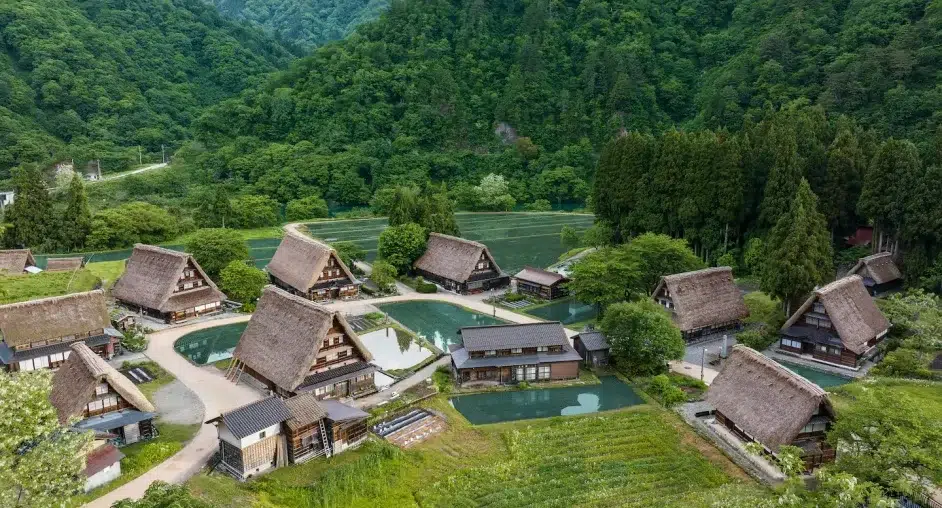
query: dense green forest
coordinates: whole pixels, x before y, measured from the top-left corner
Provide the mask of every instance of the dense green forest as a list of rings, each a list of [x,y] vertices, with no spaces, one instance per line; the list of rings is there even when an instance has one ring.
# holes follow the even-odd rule
[[[189,135],[190,126],[202,109],[259,82],[264,74],[285,66],[293,56],[283,45],[256,29],[243,27],[221,17],[213,8],[195,0],[97,0],[93,1],[34,0],[0,3],[0,181],[8,177],[10,168],[24,162],[49,162],[57,158],[74,158],[78,162],[101,158],[103,171],[122,169],[137,159],[137,147],[159,154],[162,143],[175,148]]]
[[[345,38],[358,24],[375,19],[389,4],[385,0],[208,0],[208,3],[214,4],[223,15],[257,24],[287,40],[305,46],[319,45],[329,41]]]

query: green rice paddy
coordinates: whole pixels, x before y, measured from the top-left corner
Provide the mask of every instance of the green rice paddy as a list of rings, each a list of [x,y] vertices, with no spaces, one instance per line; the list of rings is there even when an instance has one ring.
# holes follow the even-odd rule
[[[584,214],[548,213],[511,213],[457,213],[456,217],[462,237],[486,244],[500,267],[506,272],[512,274],[527,265],[545,267],[555,263],[560,255],[567,250],[560,242],[559,233],[564,225],[570,225],[580,233],[592,225],[595,216]],[[305,224],[313,236],[326,242],[351,241],[366,250],[368,262],[375,259],[379,234],[387,227],[387,220],[383,218],[370,219],[316,222]]]

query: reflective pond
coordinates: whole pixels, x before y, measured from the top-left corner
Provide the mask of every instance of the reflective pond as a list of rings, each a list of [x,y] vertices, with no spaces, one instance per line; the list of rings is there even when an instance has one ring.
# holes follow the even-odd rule
[[[243,322],[208,328],[189,333],[179,338],[174,344],[174,350],[198,365],[203,365],[230,358],[248,322]]]
[[[820,371],[792,363],[786,362],[777,362],[812,382],[825,389],[850,383],[853,379]]]
[[[457,396],[450,399],[451,404],[473,424],[486,424],[517,420],[592,413],[643,404],[644,400],[628,385],[613,376],[601,377],[601,384],[597,385],[474,394]]]
[[[418,344],[405,334],[400,338],[395,328],[386,328],[384,329],[358,335],[365,347],[372,353],[374,358],[373,363],[385,370],[402,369],[413,367],[433,355],[431,351]]]
[[[410,301],[376,305],[381,310],[406,327],[444,351],[448,352],[448,344],[455,343],[460,343],[459,329],[463,327],[502,324],[502,320],[486,315],[473,312],[445,302],[423,301]]]
[[[530,310],[525,310],[526,313],[539,318],[550,321],[559,321],[564,324],[568,324],[586,321],[596,318],[598,314],[598,308],[594,305],[586,304],[573,300],[566,299]]]

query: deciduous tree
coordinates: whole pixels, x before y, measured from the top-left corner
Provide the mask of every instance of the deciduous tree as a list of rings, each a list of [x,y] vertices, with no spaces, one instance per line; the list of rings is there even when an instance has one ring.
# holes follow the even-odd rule
[[[244,262],[250,259],[249,252],[246,242],[238,232],[230,229],[214,228],[197,230],[187,242],[185,247],[187,252],[191,254],[211,279],[216,280],[222,270],[231,263],[235,261]]]
[[[663,308],[647,298],[636,302],[616,303],[608,307],[602,320],[601,327],[611,347],[611,352],[618,364],[637,374],[655,374],[665,370],[668,361],[682,358],[685,350],[685,345],[680,331]]]
[[[219,272],[219,287],[226,294],[228,298],[244,304],[243,310],[248,311],[254,310],[255,304],[261,295],[263,288],[268,282],[268,275],[263,271],[240,260],[233,260]]]
[[[378,254],[379,258],[391,264],[400,273],[406,273],[410,271],[414,262],[422,255],[426,247],[426,231],[420,226],[413,223],[409,223],[401,225],[389,227],[380,234],[378,242]]]

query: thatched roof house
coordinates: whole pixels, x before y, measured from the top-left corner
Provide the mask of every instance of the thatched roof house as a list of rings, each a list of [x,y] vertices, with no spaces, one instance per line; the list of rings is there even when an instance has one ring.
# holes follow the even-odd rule
[[[755,440],[775,454],[782,445],[797,445],[807,452],[815,450],[825,454],[829,452],[822,436],[833,419],[833,410],[825,391],[811,382],[758,352],[743,345],[736,345],[707,393],[706,400],[716,408],[717,420],[736,433]]]
[[[125,273],[117,280],[111,294],[124,304],[140,309],[143,313],[168,321],[177,321],[202,314],[218,311],[226,297],[206,274],[191,255],[156,246],[136,244],[127,263]]]
[[[329,310],[316,303],[272,286],[267,286],[258,302],[256,310],[243,333],[233,355],[235,365],[244,365],[245,370],[283,396],[335,385],[352,380],[363,382],[363,386],[348,386],[350,394],[374,387],[371,376],[376,368],[369,364],[373,357],[341,313]],[[325,390],[317,394],[328,396],[332,395]]]
[[[674,321],[687,338],[739,326],[742,320],[749,316],[742,294],[736,285],[730,267],[716,267],[706,269],[664,276],[653,292],[653,299],[671,311]]]
[[[57,412],[60,423],[66,424],[73,418],[86,416],[88,403],[96,399],[96,388],[105,383],[117,393],[125,402],[138,411],[151,413],[156,411],[155,407],[131,381],[112,367],[83,343],[76,343],[71,346],[72,353],[67,361],[55,374],[50,399]]]
[[[561,274],[529,266],[525,266],[526,267],[512,277],[516,284],[517,293],[531,294],[546,299],[553,299],[565,296],[569,293],[563,285],[570,280]]]
[[[69,344],[76,341],[82,341],[102,355],[109,357],[114,353],[114,345],[122,335],[112,328],[105,298],[101,289],[87,292],[78,293],[4,305],[0,306],[0,333],[3,341],[0,345],[0,361],[12,370],[32,370],[34,361],[37,368],[54,368],[64,360],[64,353],[69,350]]]
[[[71,271],[85,267],[85,261],[84,257],[79,256],[77,257],[71,257],[49,258],[47,261],[46,271],[51,272]]]
[[[860,258],[855,266],[849,271],[847,275],[858,275],[862,277],[864,284],[871,293],[878,293],[883,291],[902,282],[902,274],[893,260],[891,252],[882,252],[861,258]]]
[[[509,277],[503,274],[487,247],[481,243],[452,236],[431,232],[425,253],[415,262],[414,267],[419,274],[428,279],[441,285],[447,289],[462,293],[477,292],[502,286],[509,283]]]
[[[310,237],[290,230],[284,237],[266,269],[270,275],[272,282],[280,287],[293,293],[310,298],[326,299],[334,297],[355,296],[360,283],[331,247]]]
[[[30,249],[15,249],[13,250],[0,250],[0,275],[19,275],[27,272],[27,267],[35,267],[36,263]]]
[[[781,330],[782,337],[781,348],[786,351],[797,353],[811,353],[814,359],[842,366],[855,367],[875,349],[876,344],[884,338],[889,328],[890,324],[869,295],[859,275],[852,275],[833,282],[815,291],[785,323]]]

